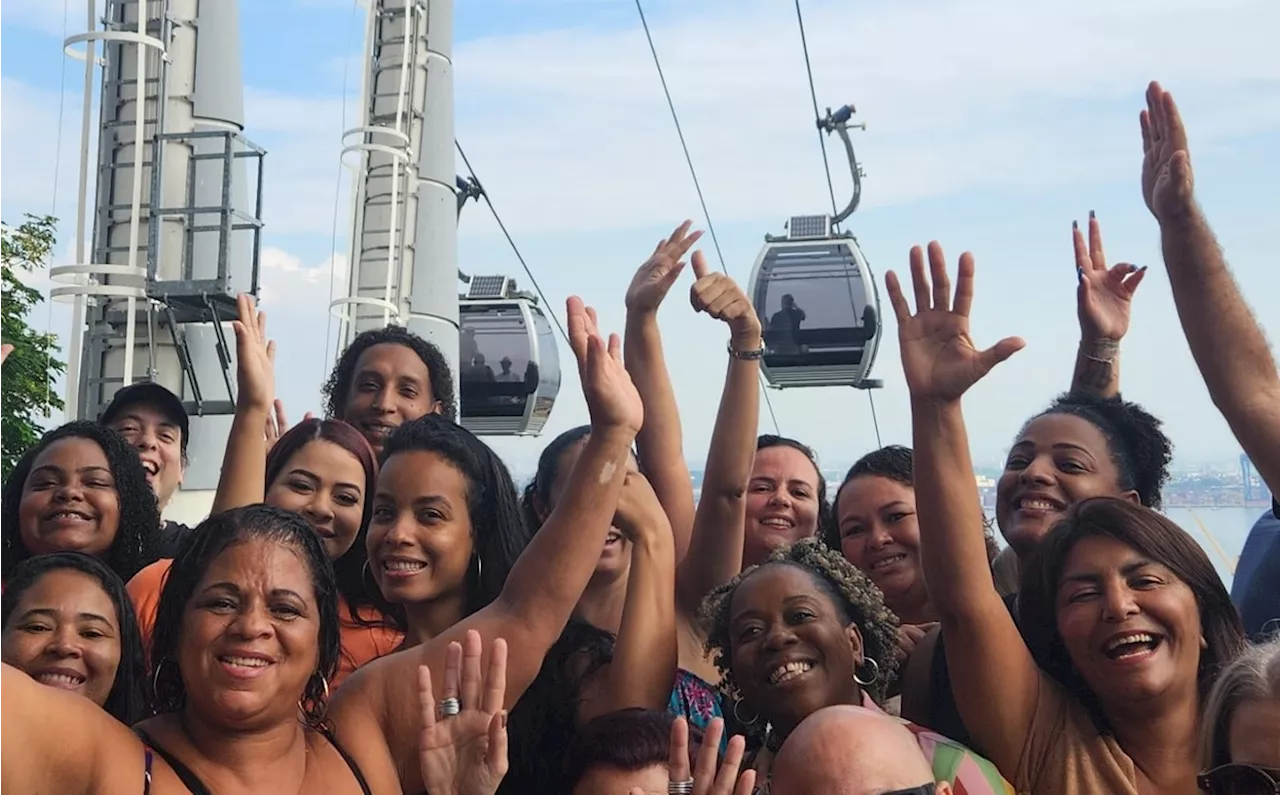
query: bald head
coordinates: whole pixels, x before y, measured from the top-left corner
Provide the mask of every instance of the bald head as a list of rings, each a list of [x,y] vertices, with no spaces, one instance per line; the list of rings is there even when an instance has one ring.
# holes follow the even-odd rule
[[[773,764],[771,790],[774,795],[795,795],[818,792],[834,795],[878,795],[922,786],[934,782],[932,771],[915,738],[905,727],[885,716],[859,707],[835,706],[819,710],[808,717],[790,734]],[[939,795],[951,793],[945,784],[938,784]]]

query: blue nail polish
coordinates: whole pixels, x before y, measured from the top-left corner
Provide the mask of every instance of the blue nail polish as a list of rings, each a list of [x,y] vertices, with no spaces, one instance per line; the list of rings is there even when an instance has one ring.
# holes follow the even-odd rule
[[[1073,220],[1072,224],[1073,230],[1073,231],[1077,231],[1078,229],[1078,221]]]
[[[1095,219],[1095,211],[1091,210],[1089,212],[1089,217],[1091,220]]]
[[[1083,282],[1083,269],[1078,266],[1077,271],[1078,282]]]

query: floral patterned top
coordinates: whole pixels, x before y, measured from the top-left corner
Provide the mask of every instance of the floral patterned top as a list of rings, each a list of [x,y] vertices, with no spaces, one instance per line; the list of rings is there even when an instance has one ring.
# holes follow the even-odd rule
[[[700,746],[707,727],[714,718],[724,717],[720,692],[698,676],[683,669],[678,669],[668,704],[668,712],[674,716],[682,716],[687,719],[690,731],[690,746],[692,750]],[[722,737],[720,745],[721,756],[727,748],[728,734],[727,730]]]

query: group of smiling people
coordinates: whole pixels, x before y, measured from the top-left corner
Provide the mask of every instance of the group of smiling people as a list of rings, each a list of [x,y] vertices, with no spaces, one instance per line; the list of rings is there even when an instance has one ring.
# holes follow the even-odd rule
[[[3,489],[3,788],[25,793],[431,793],[570,793],[574,795],[870,793],[1280,793],[1280,641],[1250,637],[1211,563],[1190,536],[1157,511],[1172,449],[1156,418],[1119,396],[1118,350],[1144,269],[1106,263],[1097,219],[1074,232],[1082,340],[1070,390],[1020,428],[997,486],[996,522],[1009,547],[999,552],[976,492],[960,399],[974,384],[1024,345],[1014,337],[981,351],[968,334],[975,261],[966,252],[951,271],[937,243],[910,251],[911,303],[897,274],[886,276],[912,408],[913,448],[892,446],[864,455],[831,493],[807,445],[757,433],[762,324],[739,285],[708,269],[687,221],[658,245],[628,287],[624,335],[602,333],[593,310],[570,297],[567,327],[591,421],[549,442],[523,494],[491,448],[457,424],[452,375],[438,349],[398,326],[363,333],[345,350],[325,388],[328,416],[286,427],[263,314],[242,296],[237,333],[237,407],[211,517],[191,529],[159,518],[182,478],[188,429],[181,401],[155,383],[121,389],[99,422],[73,421],[49,433],[20,460]],[[1143,115],[1143,196],[1160,225],[1167,271],[1192,350],[1214,400],[1267,482],[1280,486],[1280,377],[1261,330],[1241,298],[1194,198],[1185,132],[1171,96],[1152,83]],[[728,326],[728,367],[699,500],[694,499],[656,313],[692,255],[691,305]]]

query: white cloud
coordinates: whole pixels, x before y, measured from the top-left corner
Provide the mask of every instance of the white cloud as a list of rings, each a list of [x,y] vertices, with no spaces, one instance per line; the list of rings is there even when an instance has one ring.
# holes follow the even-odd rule
[[[1102,177],[1135,163],[1137,111],[1146,82],[1156,75],[1177,89],[1187,114],[1217,121],[1196,128],[1197,145],[1280,126],[1280,60],[1273,57],[1270,30],[1280,29],[1280,6],[1263,0],[1140,0],[1126,3],[1044,4],[1003,0],[858,3],[806,3],[806,22],[820,105],[854,101],[869,129],[854,139],[868,172],[867,206],[952,194],[983,185],[1050,185]],[[634,228],[673,217],[672,205],[692,206],[693,190],[643,34],[635,25],[623,30],[568,29],[474,40],[455,47],[459,137],[520,229]],[[796,22],[790,4],[756,2],[681,9],[649,23],[714,218],[772,221],[825,206],[825,194]],[[838,192],[847,181],[843,154],[832,150]]]
[[[328,257],[318,265],[308,265],[299,257],[277,247],[265,247],[262,252],[261,283],[259,293],[260,305],[267,315],[268,335],[277,343],[276,366],[277,394],[285,403],[290,418],[296,420],[307,411],[319,411],[321,404],[319,386],[324,382],[331,364],[333,339],[328,334],[337,327],[328,311],[331,277],[338,296],[343,293],[347,267],[347,256]]]
[[[968,403],[976,455],[997,457],[1014,426],[1066,383],[1076,333],[1068,283],[1027,264],[1063,261],[1056,218],[1011,241],[1001,225],[1028,223],[1019,206],[994,206],[969,229],[948,223],[951,208],[968,206],[967,194],[990,185],[1054,203],[1082,201],[1082,185],[1137,184],[1137,114],[1146,80],[1157,76],[1175,90],[1189,123],[1198,165],[1215,153],[1232,165],[1230,149],[1242,136],[1280,131],[1280,68],[1270,32],[1280,28],[1280,6],[1266,0],[1135,0],[1125,3],[1040,4],[1001,0],[922,0],[916,2],[804,2],[819,103],[855,102],[869,129],[853,139],[868,173],[860,237],[879,273],[903,260],[903,217],[911,215],[911,234],[953,235],[979,251],[981,272],[974,336],[985,343],[1009,333],[1026,333],[1032,346],[981,383]],[[652,245],[648,230],[701,213],[635,12],[623,7],[619,24],[590,27],[576,20],[542,32],[496,35],[458,43],[454,50],[458,135],[559,313],[566,293],[577,292],[599,307],[605,327],[621,329],[621,295],[638,260]],[[760,1],[646,4],[656,42],[714,220],[754,230],[749,241],[721,232],[734,275],[743,275],[763,233],[793,213],[823,211],[827,202],[792,5]],[[347,174],[337,175],[341,131],[355,124],[356,104],[334,92],[303,95],[281,92],[269,74],[246,74],[246,136],[268,148],[262,299],[279,345],[278,384],[293,417],[319,407],[318,387],[327,373],[329,260],[336,191],[340,233],[348,225]],[[1159,269],[1150,220],[1136,204],[1136,188],[1122,200],[1091,187],[1087,193],[1125,206],[1107,217],[1108,251],[1153,267],[1126,353],[1126,390],[1169,421],[1170,434],[1194,457],[1233,447],[1186,352]],[[4,209],[10,224],[22,210],[51,207],[59,94],[3,78]],[[676,294],[662,320],[692,461],[701,460],[719,399],[723,330],[692,313]],[[859,453],[874,443],[865,398],[846,389],[773,393],[782,432],[818,442],[829,459]],[[473,208],[462,215],[462,254],[467,271],[521,273],[485,210]],[[1215,216],[1248,296],[1274,292],[1263,233]],[[79,99],[68,91],[57,186],[61,252],[71,245],[79,140]],[[878,361],[887,388],[876,397],[884,441],[909,441],[909,422],[891,322]],[[562,348],[564,382],[548,435],[586,419],[570,353]],[[530,463],[546,440],[492,440],[517,465]],[[297,51],[336,86],[343,55],[309,51]],[[56,4],[5,0],[5,22],[26,20]],[[834,139],[830,147],[839,200],[848,188],[843,157]],[[1274,184],[1275,162],[1260,162],[1245,186]],[[298,0],[346,16],[345,0]],[[1022,297],[1049,284],[1051,310]],[[950,196],[944,209],[919,200]]]

